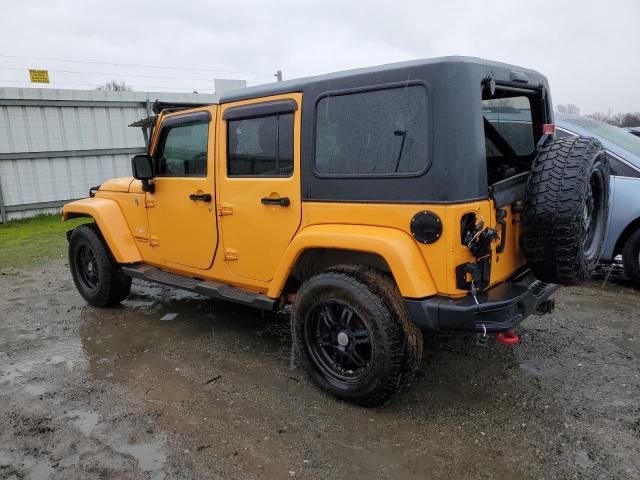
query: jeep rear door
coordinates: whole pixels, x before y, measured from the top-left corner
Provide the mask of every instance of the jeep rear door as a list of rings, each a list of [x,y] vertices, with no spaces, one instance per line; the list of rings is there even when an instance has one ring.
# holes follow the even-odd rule
[[[277,265],[286,248],[295,234],[301,221],[300,162],[300,118],[301,94],[289,94],[265,98],[231,103],[220,106],[220,127],[218,137],[218,172],[219,178],[218,207],[224,250],[224,261],[232,273],[240,277],[261,281],[271,281]]]

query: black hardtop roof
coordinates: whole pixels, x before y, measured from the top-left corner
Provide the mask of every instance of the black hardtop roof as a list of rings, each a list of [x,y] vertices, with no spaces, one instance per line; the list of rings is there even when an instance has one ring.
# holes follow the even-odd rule
[[[509,64],[487,60],[475,57],[459,56],[446,56],[393,63],[370,67],[353,69],[315,76],[300,78],[254,86],[230,91],[221,95],[219,103],[225,103],[293,92],[302,92],[311,87],[319,87],[323,84],[325,90],[332,90],[331,84],[335,81],[350,79],[361,77],[369,83],[369,78],[375,77],[379,74],[394,74],[400,79],[406,80],[425,79],[415,75],[423,67],[442,68],[442,74],[447,74],[452,66],[467,67],[469,71],[484,70],[500,77],[504,80],[510,80],[511,72],[520,72],[525,74],[529,80],[529,85],[538,85],[547,83],[546,77],[536,71]]]

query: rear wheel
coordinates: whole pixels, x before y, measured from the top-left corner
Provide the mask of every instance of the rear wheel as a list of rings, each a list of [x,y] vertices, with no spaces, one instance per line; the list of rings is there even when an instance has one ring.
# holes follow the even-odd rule
[[[131,286],[131,277],[125,275],[111,254],[98,229],[94,224],[86,224],[74,229],[69,242],[69,264],[74,282],[79,292],[88,303],[97,307],[112,307],[117,305],[129,295]]]
[[[634,283],[637,288],[640,288],[640,230],[638,230],[629,237],[624,245],[622,254],[623,258],[623,264],[626,274]]]
[[[527,262],[538,279],[547,282],[569,285],[582,281],[593,271],[599,260],[607,224],[609,189],[609,164],[600,142],[592,138],[574,137],[556,139],[546,143],[534,161],[527,188],[523,218],[523,248]]]
[[[320,273],[306,281],[297,294],[293,322],[293,336],[301,363],[314,383],[338,398],[365,406],[376,406],[386,403],[399,391],[406,387],[419,365],[422,353],[422,334],[410,320],[400,296],[392,282],[379,273],[350,267]]]

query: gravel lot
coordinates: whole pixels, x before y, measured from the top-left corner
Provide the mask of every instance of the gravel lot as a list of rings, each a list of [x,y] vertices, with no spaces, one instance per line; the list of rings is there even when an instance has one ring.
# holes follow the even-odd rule
[[[411,390],[383,409],[363,409],[335,401],[312,386],[291,359],[288,319],[137,282],[132,296],[120,309],[100,310],[87,306],[77,294],[63,260],[53,260],[36,267],[2,269],[0,277],[0,479],[141,478],[333,479],[596,478],[640,479],[640,293],[612,277],[603,289],[599,279],[582,287],[562,289],[557,295],[557,309],[552,315],[530,317],[519,330],[523,343],[513,348],[492,343],[486,348],[476,347],[470,339],[431,337],[426,340],[426,356]],[[177,313],[173,320],[162,320],[167,313]]]

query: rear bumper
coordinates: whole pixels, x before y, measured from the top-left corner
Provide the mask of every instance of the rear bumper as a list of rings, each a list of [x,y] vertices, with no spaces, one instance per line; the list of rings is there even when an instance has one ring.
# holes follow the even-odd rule
[[[560,286],[555,284],[548,284],[537,280],[531,272],[527,271],[478,295],[478,306],[471,295],[455,299],[437,296],[423,299],[406,299],[406,304],[413,321],[420,329],[436,331],[441,330],[450,330],[470,332],[483,332],[486,327],[486,332],[499,332],[506,331],[514,327],[542,306]]]

